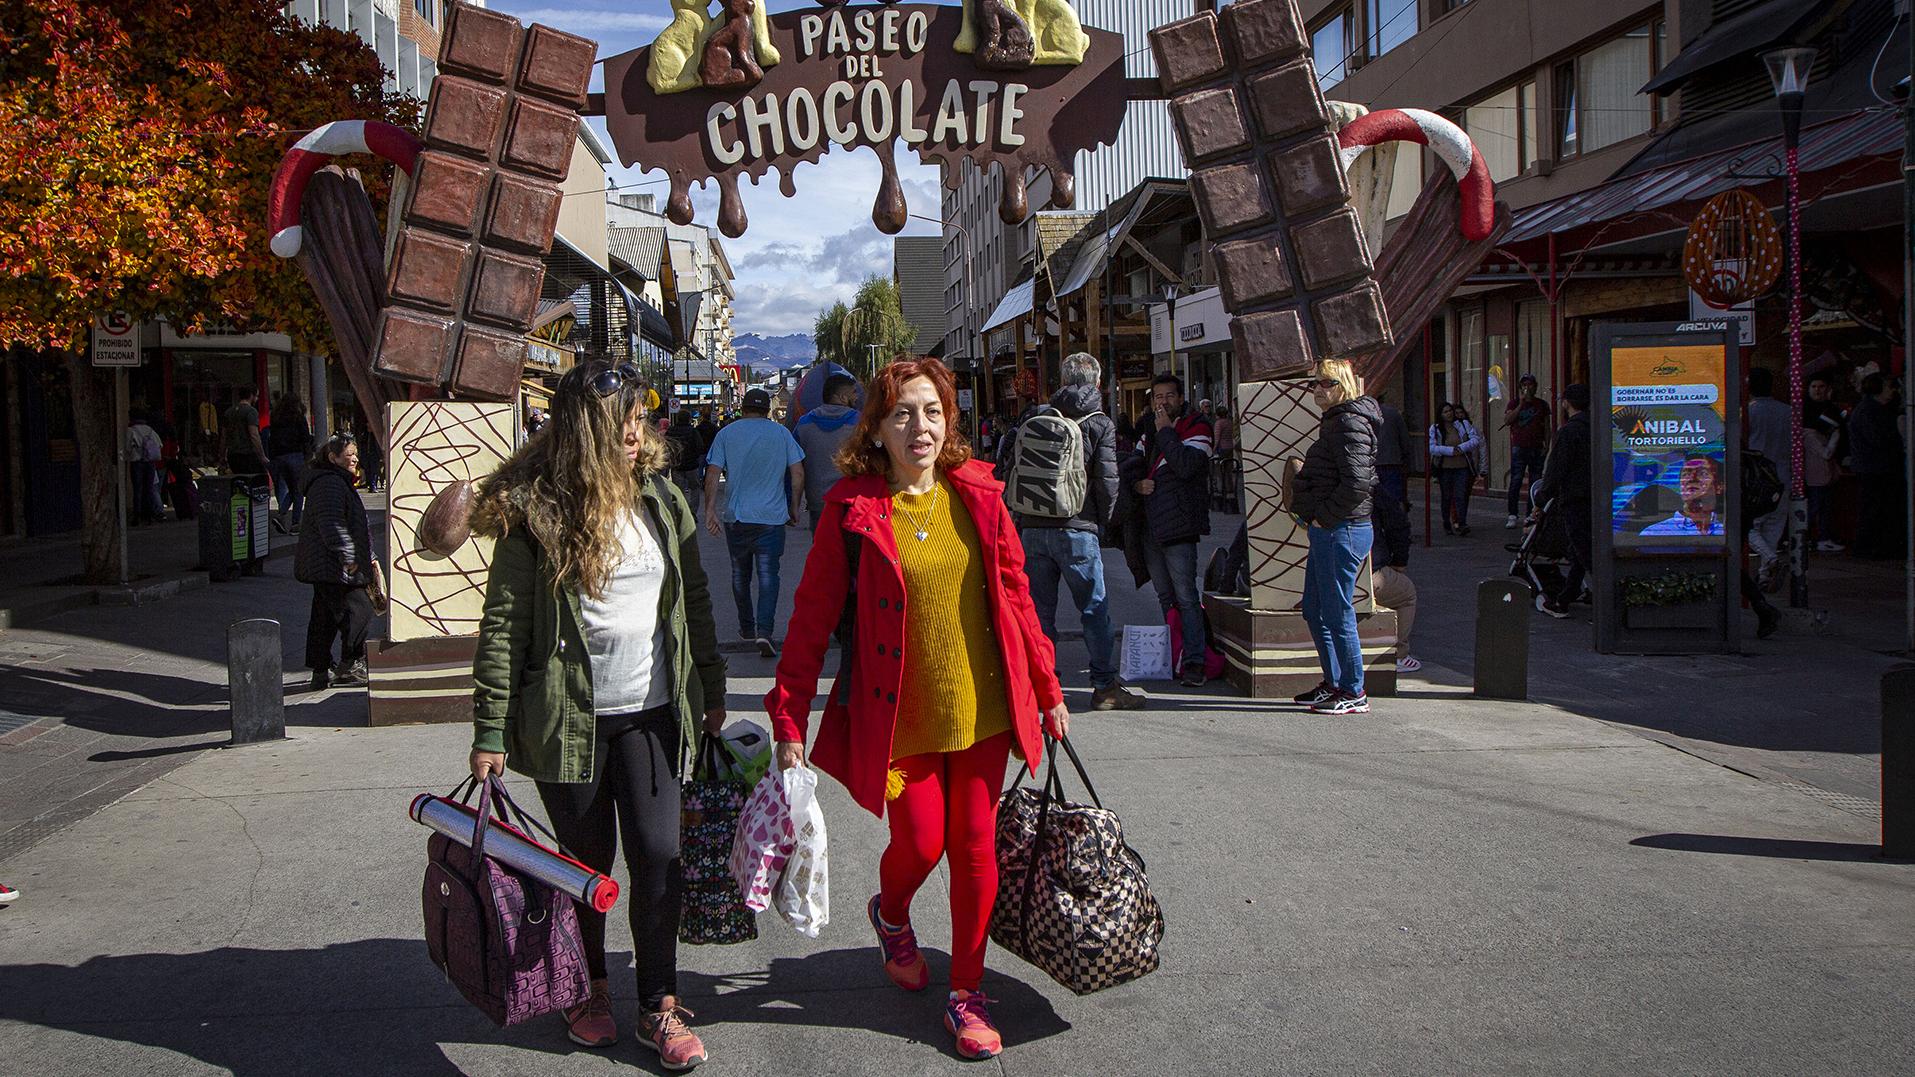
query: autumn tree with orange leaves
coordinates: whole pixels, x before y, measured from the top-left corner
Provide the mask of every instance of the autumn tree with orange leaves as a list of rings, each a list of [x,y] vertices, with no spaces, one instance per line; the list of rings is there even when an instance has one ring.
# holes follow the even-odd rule
[[[166,320],[184,333],[221,321],[240,329],[288,332],[303,345],[324,352],[330,334],[320,309],[293,262],[271,256],[264,230],[269,181],[281,155],[300,134],[333,119],[375,119],[413,126],[418,108],[410,99],[386,91],[377,55],[353,33],[291,20],[277,0],[12,0],[0,6],[0,346],[64,352],[72,389],[81,460],[84,568],[89,581],[106,582],[117,572],[113,543],[119,525],[112,490],[120,432],[114,428],[109,377],[85,356],[90,318],[110,310]],[[383,203],[386,169],[369,157],[362,162],[377,205]]]

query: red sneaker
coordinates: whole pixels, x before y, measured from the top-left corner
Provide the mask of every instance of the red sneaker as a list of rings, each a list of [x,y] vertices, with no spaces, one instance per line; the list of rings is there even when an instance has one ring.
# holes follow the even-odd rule
[[[969,1060],[980,1060],[994,1057],[1002,1052],[1002,1039],[990,1018],[987,1008],[988,999],[979,992],[956,990],[950,993],[944,1019],[946,1027],[955,1036],[958,1054]]]
[[[877,934],[883,955],[885,972],[896,985],[908,991],[922,991],[929,985],[929,971],[916,942],[914,932],[908,924],[901,928],[893,929],[886,925],[879,914],[880,896],[874,895],[868,903],[868,916]]]
[[[590,996],[585,1002],[563,1013],[568,1027],[568,1037],[575,1043],[585,1047],[596,1048],[610,1047],[617,1042],[618,1034],[611,1010],[607,980],[592,980]]]
[[[661,1011],[643,1015],[640,1020],[640,1030],[645,1044],[658,1052],[662,1067],[672,1071],[686,1071],[708,1060],[708,1055],[700,1040],[683,1021],[695,1014],[680,1005],[675,996],[667,996],[663,1001]]]

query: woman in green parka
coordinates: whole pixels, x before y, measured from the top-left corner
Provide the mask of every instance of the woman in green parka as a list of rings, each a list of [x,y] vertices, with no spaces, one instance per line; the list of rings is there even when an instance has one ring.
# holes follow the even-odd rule
[[[700,726],[715,733],[725,722],[725,667],[718,648],[694,519],[683,496],[668,479],[668,449],[646,420],[643,383],[635,367],[589,361],[568,372],[559,384],[546,425],[481,486],[473,513],[474,531],[496,539],[475,660],[475,736],[469,764],[476,777],[511,769],[535,780],[557,838],[579,860],[609,874],[621,832],[629,875],[628,906],[635,948],[641,1038],[672,1071],[688,1069],[706,1060],[704,1046],[683,1020],[691,1014],[678,1003],[676,947],[681,907],[679,861],[680,779],[688,774]],[[564,1015],[572,1041],[603,1048],[618,1039],[608,1000],[604,914],[579,910],[592,981],[590,1000]]]

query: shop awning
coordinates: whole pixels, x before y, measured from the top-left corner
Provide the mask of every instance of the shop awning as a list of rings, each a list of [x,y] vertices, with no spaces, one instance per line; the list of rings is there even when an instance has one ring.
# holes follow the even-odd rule
[[[980,332],[986,332],[1029,314],[1032,310],[1034,291],[1034,280],[1026,280],[1011,288],[981,327]]]
[[[661,269],[667,234],[663,226],[639,226],[635,227],[615,227],[608,229],[608,248],[610,256],[626,265],[649,281],[658,279]]]
[[[1811,0],[1769,0],[1741,14],[1714,24],[1693,39],[1641,89],[1641,93],[1663,93],[1717,64],[1742,57],[1785,40],[1793,40],[1802,29],[1818,18],[1826,18],[1837,5],[1818,3]]]
[[[1058,298],[1071,296],[1082,290],[1092,278],[1103,272],[1111,257],[1160,197],[1166,195],[1188,197],[1188,186],[1183,181],[1146,180],[1124,197],[1102,212],[1085,227],[1078,250],[1068,272],[1053,290]]]
[[[1758,185],[1766,180],[1733,173],[1759,166],[1765,159],[1782,160],[1783,146],[1779,137],[1727,149],[1611,181],[1568,196],[1519,210],[1501,244],[1507,246],[1612,220],[1631,214],[1704,200],[1727,190]],[[1802,130],[1799,151],[1799,171],[1804,175],[1836,167],[1864,158],[1901,153],[1904,137],[1902,119],[1894,111],[1862,111]]]

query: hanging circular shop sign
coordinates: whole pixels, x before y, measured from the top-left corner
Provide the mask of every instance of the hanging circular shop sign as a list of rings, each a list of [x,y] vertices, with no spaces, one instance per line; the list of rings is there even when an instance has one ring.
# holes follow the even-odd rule
[[[1783,267],[1782,238],[1772,216],[1759,200],[1745,190],[1732,190],[1713,197],[1689,226],[1682,264],[1687,282],[1706,302],[1722,310],[1755,298],[1774,285]]]
[[[900,140],[926,163],[940,163],[947,186],[957,188],[962,160],[1002,170],[1001,216],[1013,224],[1029,215],[1026,169],[1043,168],[1052,176],[1052,204],[1067,208],[1075,202],[1072,164],[1078,152],[1114,143],[1126,106],[1123,37],[1081,25],[1069,0],[965,0],[962,5],[933,4],[846,6],[844,0],[820,0],[821,8],[767,14],[761,0],[721,0],[715,15],[706,0],[672,0],[674,19],[653,44],[606,60],[606,122],[623,164],[667,171],[671,187],[666,214],[681,225],[694,220],[691,186],[715,181],[720,189],[719,229],[736,238],[748,225],[739,190],[740,179],[757,181],[778,167],[782,193],[795,196],[794,168],[818,160],[833,146],[872,148],[884,169],[872,219],[887,234],[902,230],[909,212],[894,160]]]

